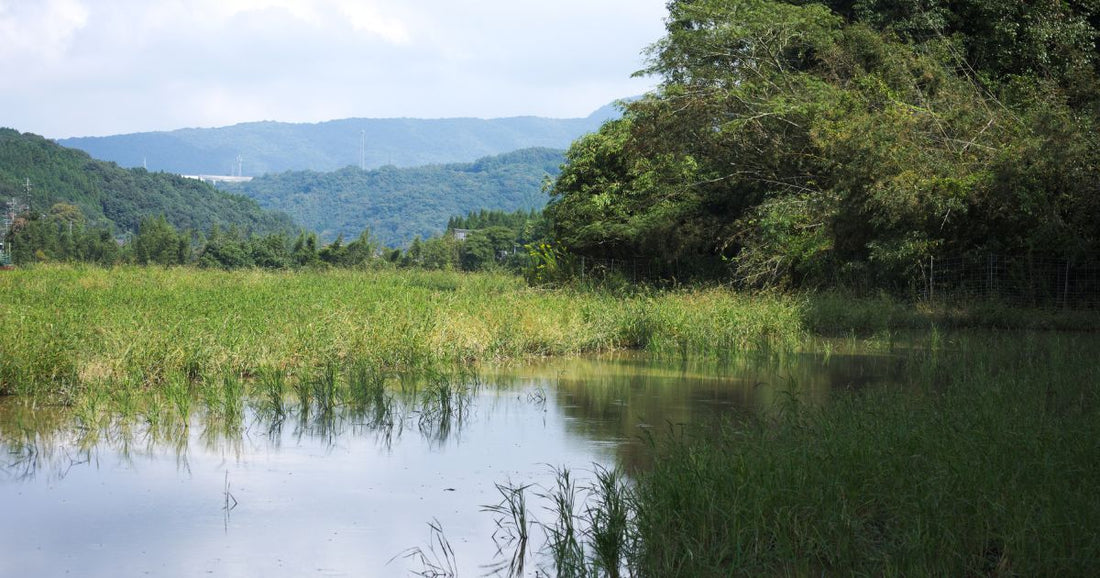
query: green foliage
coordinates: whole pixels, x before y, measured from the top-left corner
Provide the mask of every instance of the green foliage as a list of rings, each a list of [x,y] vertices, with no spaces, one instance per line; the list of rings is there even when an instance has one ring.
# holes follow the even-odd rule
[[[96,161],[83,152],[65,148],[39,136],[0,128],[0,198],[18,197],[33,213],[44,213],[59,203],[68,205],[63,214],[54,215],[57,219],[72,222],[77,209],[84,216],[82,221],[93,227],[103,227],[116,234],[137,231],[143,219],[152,215],[163,215],[167,222],[178,229],[207,230],[214,224],[235,225],[257,233],[293,230],[294,225],[286,215],[264,211],[255,202],[243,197],[221,192],[203,182],[165,173],[151,173],[142,169],[122,169],[112,163]]]
[[[624,117],[573,143],[547,209],[552,237],[569,253],[589,257],[709,263],[698,270],[732,272],[740,282],[755,286],[867,285],[903,288],[919,262],[930,257],[985,252],[1090,260],[1100,250],[1097,160],[1097,90],[1093,7],[1053,3],[1026,7],[978,1],[957,3],[872,1],[817,3],[764,0],[670,1],[666,36],[650,48],[647,72],[662,78],[657,92],[625,105]]]
[[[134,240],[133,245],[134,260],[141,265],[153,264],[166,266],[173,265],[182,265],[189,261],[191,244],[189,235],[177,231],[163,216],[152,218],[147,218],[142,221],[137,235]]]
[[[715,356],[752,347],[784,347],[802,336],[794,301],[771,298],[748,298],[724,291],[625,297],[570,289],[532,291],[515,275],[445,271],[307,267],[297,271],[223,270],[219,267],[99,267],[47,265],[0,274],[0,317],[10,325],[0,336],[0,391],[63,395],[113,391],[123,384],[140,384],[145,392],[159,392],[175,383],[217,382],[226,374],[261,376],[268,369],[308,376],[329,365],[364,363],[385,372],[531,356],[580,354],[632,347],[648,348],[658,354],[679,355],[686,350]]]
[[[19,248],[15,262],[21,264],[38,261],[76,261],[107,265],[115,263],[121,256],[120,248],[106,228],[88,226],[83,212],[76,206],[64,203],[56,203],[46,215],[36,216],[33,212],[16,219],[8,236],[8,242]]]
[[[423,242],[420,252],[419,264],[427,269],[451,270],[456,268],[459,261],[459,242],[449,235],[433,237]]]
[[[331,240],[341,235],[347,238],[368,227],[379,241],[388,246],[404,246],[416,236],[425,237],[443,232],[451,216],[478,208],[506,211],[541,209],[547,199],[542,192],[543,182],[557,174],[562,158],[560,151],[549,149],[526,149],[503,155],[485,158],[473,163],[426,166],[400,169],[389,165],[370,172],[351,167],[327,173],[308,171],[267,175],[227,188],[256,200],[262,206],[287,213],[304,226],[317,232],[322,240]]]
[[[235,228],[225,231],[215,226],[211,230],[198,257],[198,265],[202,267],[216,267],[226,269],[234,269],[250,267],[256,264],[251,251],[252,243],[242,237]],[[278,264],[277,252],[272,250],[272,264]],[[274,249],[270,244],[267,248]]]

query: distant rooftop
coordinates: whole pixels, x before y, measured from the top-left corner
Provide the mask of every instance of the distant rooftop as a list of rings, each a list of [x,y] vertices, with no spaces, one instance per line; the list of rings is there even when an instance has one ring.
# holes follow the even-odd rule
[[[198,180],[209,183],[228,182],[233,183],[248,182],[254,178],[250,176],[236,176],[214,175],[180,175],[185,178]]]

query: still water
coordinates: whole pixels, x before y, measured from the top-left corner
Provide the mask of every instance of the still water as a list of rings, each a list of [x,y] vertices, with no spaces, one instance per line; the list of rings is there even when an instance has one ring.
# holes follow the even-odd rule
[[[648,458],[646,435],[728,416],[771,411],[792,395],[807,403],[822,403],[836,390],[895,379],[899,362],[889,356],[795,356],[746,360],[724,364],[660,362],[640,356],[593,359],[561,359],[516,367],[484,368],[443,415],[429,413],[414,401],[397,401],[386,418],[338,409],[323,415],[291,409],[282,421],[252,404],[244,404],[239,421],[228,423],[196,408],[187,427],[157,428],[141,423],[115,423],[92,433],[63,412],[0,398],[0,576],[397,576],[426,571],[425,558],[405,555],[418,547],[430,563],[463,576],[485,576],[512,554],[502,541],[494,514],[482,510],[502,500],[496,484],[528,485],[528,507],[533,518],[551,518],[535,494],[555,483],[554,468],[568,468],[581,479],[589,478],[595,466],[643,469]],[[528,576],[540,571],[539,540],[533,532]],[[428,524],[437,524],[455,555],[447,557]]]

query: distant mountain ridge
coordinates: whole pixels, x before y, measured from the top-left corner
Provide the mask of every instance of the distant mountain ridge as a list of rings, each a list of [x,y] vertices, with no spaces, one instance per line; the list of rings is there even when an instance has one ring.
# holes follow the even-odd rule
[[[317,232],[324,241],[330,241],[341,235],[346,239],[354,239],[367,227],[377,239],[390,246],[404,246],[416,236],[425,237],[443,232],[450,217],[482,209],[507,211],[541,209],[548,200],[541,187],[545,180],[558,175],[565,151],[545,148],[530,148],[480,159],[471,163],[438,164],[407,168],[389,166],[367,171],[348,166],[332,172],[294,171],[260,176],[247,183],[222,185],[224,189],[255,199],[262,207],[287,213],[303,226]]]
[[[472,161],[479,158],[534,147],[565,149],[578,137],[598,129],[602,123],[621,114],[615,105],[606,105],[585,118],[555,119],[530,116],[492,119],[462,118],[426,119],[398,118],[383,119],[355,118],[308,124],[254,122],[219,128],[185,129],[101,137],[77,137],[57,140],[59,144],[85,151],[97,159],[111,161],[125,167],[145,167],[152,171],[164,171],[182,174],[239,174],[252,176],[289,171],[332,171],[351,166],[373,168],[389,165],[404,167]]]

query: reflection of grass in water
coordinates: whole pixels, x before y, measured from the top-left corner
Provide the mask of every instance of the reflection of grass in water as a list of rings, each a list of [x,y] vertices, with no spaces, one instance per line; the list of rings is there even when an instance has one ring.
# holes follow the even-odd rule
[[[286,398],[287,394],[287,376],[284,370],[276,368],[269,368],[260,372],[257,380],[258,392],[255,397],[256,404],[258,411],[269,416],[272,423],[282,423],[286,416],[287,412]]]
[[[419,564],[420,569],[411,571],[415,574],[427,578],[452,578],[457,576],[457,565],[454,551],[446,537],[441,524],[438,520],[434,520],[429,524],[430,532],[429,544],[427,550],[417,547],[413,547],[399,554],[388,562],[392,563],[398,557],[414,560]]]
[[[380,424],[392,421],[393,407],[393,396],[387,389],[387,380],[386,373],[373,363],[362,361],[351,364],[346,373],[347,377],[347,388],[345,394],[346,404],[353,412],[360,416],[368,416],[372,422]]]
[[[542,525],[545,531],[547,540],[545,547],[549,552],[553,561],[557,575],[563,577],[585,576],[586,564],[585,555],[581,540],[581,531],[577,527],[576,504],[577,490],[576,483],[567,467],[555,468],[555,487],[547,489],[539,495],[544,501],[550,502],[546,509],[553,515],[553,520]]]
[[[71,451],[87,452],[103,445],[128,456],[134,443],[144,444],[150,452],[157,446],[174,447],[184,467],[192,422],[200,426],[200,438],[207,447],[232,449],[239,446],[244,431],[259,427],[278,442],[285,420],[295,420],[297,433],[332,442],[349,427],[359,432],[373,432],[387,445],[409,425],[415,425],[431,443],[444,443],[464,425],[478,387],[470,371],[435,371],[417,376],[407,372],[400,379],[401,387],[375,364],[361,361],[342,370],[333,362],[301,376],[278,369],[265,370],[250,379],[231,373],[193,383],[181,377],[170,377],[163,388],[145,392],[139,380],[128,381],[116,390],[96,389],[75,398],[71,406],[47,406],[47,410],[36,409],[35,398],[14,398],[2,407],[23,407],[27,410],[0,416],[0,448],[35,458],[9,460],[34,469],[66,469],[71,462],[43,457]]]
[[[499,503],[491,505],[482,505],[481,510],[495,515],[495,521],[497,528],[494,532],[492,538],[497,547],[497,557],[502,560],[486,567],[493,575],[506,572],[509,577],[520,577],[524,576],[530,525],[526,500],[526,490],[532,486],[496,483],[496,488],[502,499]],[[508,551],[512,551],[510,556],[504,555]]]

